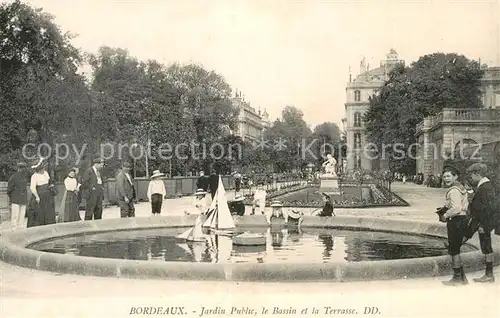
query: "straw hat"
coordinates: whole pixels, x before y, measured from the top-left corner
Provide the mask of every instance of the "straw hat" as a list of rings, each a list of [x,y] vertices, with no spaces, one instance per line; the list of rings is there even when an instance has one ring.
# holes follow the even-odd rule
[[[38,162],[30,167],[33,169],[37,169],[45,163],[45,161],[43,157],[40,157]]]
[[[17,165],[18,168],[26,168],[27,166],[26,162],[18,162]]]
[[[296,211],[292,210],[288,212],[288,216],[293,219],[298,219],[303,216],[303,213],[298,211]]]
[[[132,165],[128,162],[126,161],[122,163],[122,168],[128,168],[128,169],[132,168]]]
[[[160,177],[165,175],[159,171],[161,170],[154,170],[152,176],[151,174],[151,178]]]
[[[103,164],[105,163],[104,159],[100,158],[94,158],[92,162],[94,163],[92,164]]]
[[[324,192],[320,193],[328,200],[331,200],[331,196]]]
[[[208,193],[202,189],[197,189],[197,191],[193,194],[196,195],[204,195]]]
[[[232,200],[234,202],[244,201],[245,199],[245,197],[241,195],[239,195],[235,196]]]
[[[283,205],[281,201],[275,200],[276,201],[272,201],[270,205],[272,207],[283,207]]]

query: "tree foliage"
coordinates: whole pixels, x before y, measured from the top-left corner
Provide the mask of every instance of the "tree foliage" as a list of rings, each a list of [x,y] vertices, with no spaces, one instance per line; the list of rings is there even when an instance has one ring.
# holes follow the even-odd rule
[[[462,55],[454,54],[436,53],[424,56],[407,67],[400,65],[394,68],[389,74],[389,78],[380,90],[379,95],[370,98],[370,108],[366,115],[368,138],[381,149],[385,145],[401,144],[403,150],[408,151],[410,145],[416,142],[416,125],[426,117],[436,115],[444,108],[476,108],[481,107],[480,89],[480,79],[484,75],[479,63],[468,59]],[[391,167],[397,170],[412,173],[414,169],[414,161],[407,156],[396,161],[392,155],[394,148],[390,146],[387,150]]]
[[[109,128],[101,132],[100,140],[137,143],[145,147],[149,145],[153,155],[149,164],[157,166],[164,166],[156,154],[164,143],[179,154],[169,161],[175,173],[185,173],[194,169],[199,169],[199,159],[202,155],[202,144],[209,148],[214,143],[220,141],[226,127],[235,127],[237,113],[230,100],[231,89],[222,76],[212,71],[210,72],[197,65],[184,65],[174,64],[168,67],[154,60],[142,62],[132,56],[125,50],[116,48],[102,47],[97,54],[89,57],[94,77],[91,85],[97,97],[96,104],[97,119],[101,126]],[[139,168],[145,169],[143,159],[139,164]],[[176,147],[182,144],[188,145],[185,147]],[[126,158],[116,158],[121,161]],[[226,163],[232,161],[227,158]]]
[[[303,142],[309,139],[312,133],[303,117],[303,112],[299,109],[293,106],[286,106],[282,111],[282,115],[280,119],[276,120],[270,128],[265,133],[264,139],[269,141],[269,147],[266,147],[269,159],[271,157],[274,165],[278,171],[290,171],[294,169],[299,169],[306,164],[301,149]]]
[[[68,33],[63,33],[53,21],[51,16],[39,9],[35,9],[19,1],[0,5],[0,116],[2,120],[0,124],[0,168],[4,177],[13,171],[10,163],[20,160],[21,149],[27,140],[28,131],[35,130],[39,136],[44,136],[38,141],[51,143],[57,138],[74,139],[76,134],[82,134],[81,129],[89,124],[78,120],[82,106],[86,101],[87,90],[84,79],[75,73],[82,58],[79,52],[70,42],[72,35]]]

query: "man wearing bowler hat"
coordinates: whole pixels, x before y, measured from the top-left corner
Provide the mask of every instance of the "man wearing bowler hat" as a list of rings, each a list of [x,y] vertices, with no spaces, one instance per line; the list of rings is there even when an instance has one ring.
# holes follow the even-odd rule
[[[86,201],[86,205],[85,220],[96,220],[102,218],[102,203],[104,196],[103,185],[103,181],[101,177],[101,171],[104,165],[104,160],[98,158],[93,160],[93,166],[85,171],[82,180],[82,195]]]
[[[122,218],[131,217],[135,217],[135,211],[134,202],[136,195],[136,193],[132,178],[130,174],[131,166],[129,162],[123,162],[121,171],[116,175],[116,186],[117,196],[120,208],[120,213]]]

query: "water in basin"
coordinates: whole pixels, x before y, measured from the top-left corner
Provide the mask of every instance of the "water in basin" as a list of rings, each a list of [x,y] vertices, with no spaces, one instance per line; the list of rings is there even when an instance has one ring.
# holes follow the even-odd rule
[[[259,246],[242,246],[234,245],[230,237],[219,235],[207,235],[207,242],[184,242],[174,237],[183,232],[184,228],[164,228],[158,229],[131,231],[121,231],[71,236],[37,243],[29,247],[41,251],[91,257],[151,261],[188,262],[206,262],[217,263],[221,262],[244,263],[330,263],[389,260],[428,257],[446,255],[447,251],[444,245],[445,239],[433,237],[381,232],[359,231],[328,229],[308,229],[301,232],[284,229],[267,230],[263,229],[238,229],[239,233],[263,233],[268,244]],[[462,252],[475,250],[472,246],[466,245],[462,247]]]

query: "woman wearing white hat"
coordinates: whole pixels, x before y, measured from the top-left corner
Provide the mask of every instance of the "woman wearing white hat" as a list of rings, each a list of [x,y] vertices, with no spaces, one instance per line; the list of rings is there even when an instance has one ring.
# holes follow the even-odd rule
[[[148,198],[151,203],[152,213],[154,215],[160,215],[162,206],[163,199],[166,195],[166,191],[165,186],[163,181],[159,178],[165,175],[159,171],[161,170],[154,170],[149,184],[147,195]]]
[[[35,171],[31,177],[30,186],[32,194],[30,201],[27,208],[27,212],[28,220],[27,227],[41,226],[56,223],[54,196],[56,195],[54,187],[51,182],[50,177],[46,169],[47,163],[42,157],[39,162],[31,168]]]
[[[184,211],[185,215],[196,214],[202,215],[203,214],[207,211],[208,207],[206,204],[205,195],[206,197],[207,192],[200,188],[194,193],[193,201],[192,206],[191,206],[187,209]]]

